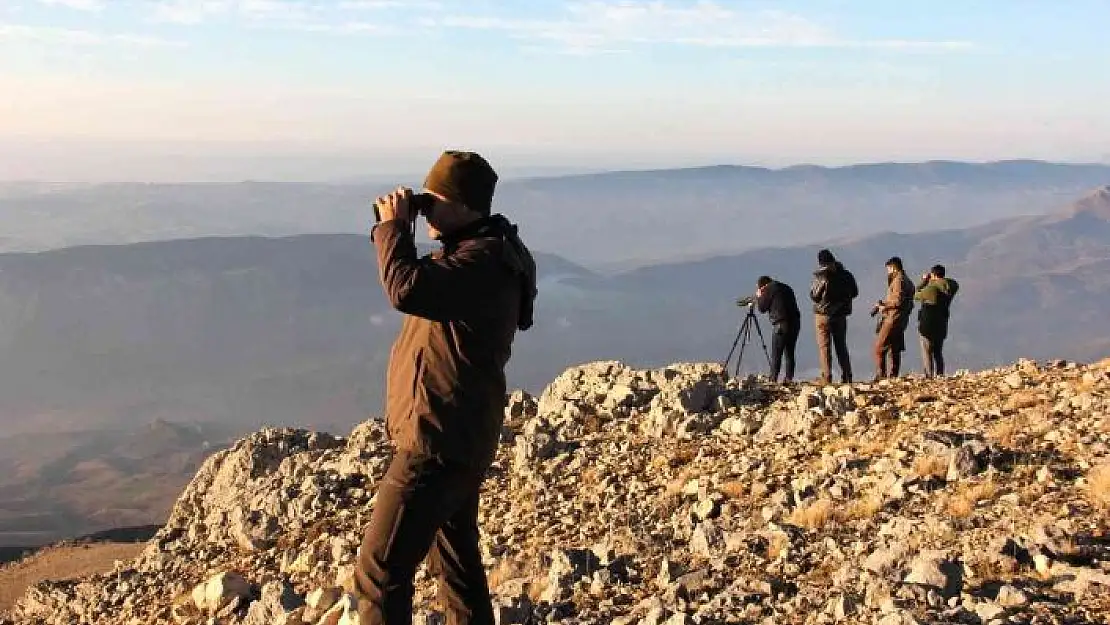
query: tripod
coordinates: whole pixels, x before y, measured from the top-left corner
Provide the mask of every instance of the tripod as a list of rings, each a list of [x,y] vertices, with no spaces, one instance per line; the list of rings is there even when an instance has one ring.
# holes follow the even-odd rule
[[[771,361],[765,340],[752,304],[748,304],[747,309],[747,313],[741,323],[740,328],[723,365],[727,373],[729,362],[739,343],[739,350],[735,370],[735,374],[738,378],[745,348],[750,339],[753,324],[759,336],[763,351],[767,360],[768,366],[770,369]]]

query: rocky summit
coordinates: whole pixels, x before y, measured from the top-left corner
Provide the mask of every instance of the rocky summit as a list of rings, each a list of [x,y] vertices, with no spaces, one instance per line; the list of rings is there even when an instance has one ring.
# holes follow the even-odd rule
[[[482,515],[483,547],[500,624],[561,623],[636,625],[734,623],[875,623],[887,625],[926,623],[1106,623],[1110,610],[1110,363],[1021,362],[1006,368],[929,380],[914,377],[848,386],[778,386],[754,377],[734,379],[717,365],[681,364],[641,371],[617,362],[597,362],[567,370],[537,397],[518,391],[511,395],[499,455],[484,489]],[[176,503],[166,524],[138,558],[97,577],[32,586],[6,622],[49,624],[357,624],[357,599],[347,591],[353,563],[390,450],[381,422],[368,420],[345,437],[294,429],[265,429],[210,457]],[[432,581],[422,571],[418,580],[416,623],[440,623]]]

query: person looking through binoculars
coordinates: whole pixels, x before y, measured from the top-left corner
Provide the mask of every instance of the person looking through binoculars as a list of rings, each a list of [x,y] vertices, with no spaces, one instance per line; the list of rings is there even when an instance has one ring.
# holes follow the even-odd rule
[[[450,623],[493,624],[495,619],[480,547],[478,522],[481,485],[493,460],[500,438],[506,400],[506,368],[516,333],[531,328],[537,291],[535,262],[511,221],[490,210],[498,175],[484,158],[473,152],[445,151],[427,174],[421,194],[404,187],[375,200],[371,240],[376,248],[380,281],[391,306],[405,316],[391,352],[386,389],[385,421],[395,452],[380,485],[359,552],[354,587],[361,624],[411,623],[415,569],[427,558],[431,574],[439,579],[439,593]],[[442,248],[420,258],[413,235],[418,215],[427,220],[429,236],[442,244]]]

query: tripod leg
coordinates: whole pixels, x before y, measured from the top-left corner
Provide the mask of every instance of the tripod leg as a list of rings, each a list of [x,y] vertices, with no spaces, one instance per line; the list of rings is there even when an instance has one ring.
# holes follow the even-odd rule
[[[747,344],[749,343],[751,334],[751,320],[750,315],[743,320],[741,328],[742,341],[740,343],[740,348],[735,371],[735,376],[739,377],[743,354]]]
[[[739,329],[726,358],[722,365],[726,372],[727,372],[729,362],[730,362],[733,354],[741,338],[743,331],[743,322],[742,322]]]
[[[757,319],[756,319],[752,313],[752,317],[757,331],[759,335],[763,350],[765,354],[768,363],[768,367],[772,366],[771,365],[771,360],[763,334]]]

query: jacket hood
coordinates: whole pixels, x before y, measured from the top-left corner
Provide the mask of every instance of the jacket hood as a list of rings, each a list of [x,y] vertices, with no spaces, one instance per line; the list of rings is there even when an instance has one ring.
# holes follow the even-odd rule
[[[825,276],[833,274],[843,270],[843,265],[838,261],[834,261],[831,265],[821,265],[814,273],[815,276]]]
[[[934,282],[941,291],[948,295],[955,295],[959,288],[959,284],[954,280],[950,278],[942,278],[938,279],[934,279]]]
[[[506,263],[517,273],[521,282],[521,292],[520,313],[517,328],[524,332],[534,324],[534,302],[538,293],[537,284],[537,269],[534,258],[519,236],[517,226],[511,223],[501,215],[496,215],[491,218],[496,221],[506,243],[504,250]]]

